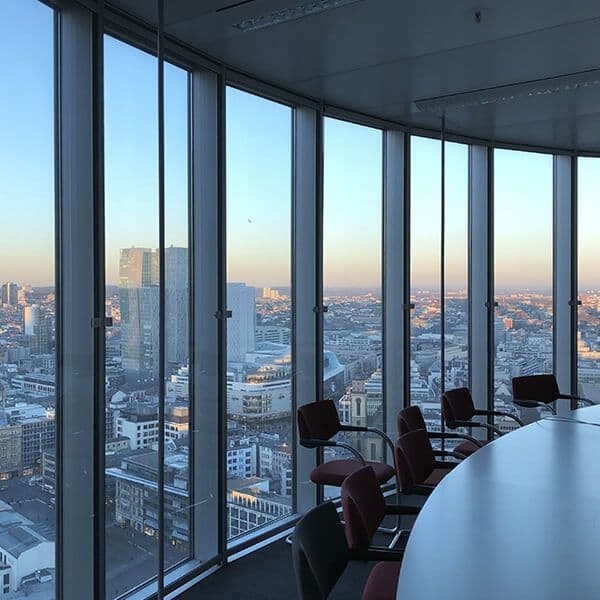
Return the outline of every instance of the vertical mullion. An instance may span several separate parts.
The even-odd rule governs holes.
[[[570,347],[571,362],[570,391],[571,395],[578,395],[578,349],[577,345],[578,325],[579,308],[580,304],[579,293],[579,248],[578,242],[579,236],[578,226],[579,222],[578,215],[578,156],[574,154],[571,158],[571,196],[570,200],[571,232],[570,255],[571,277],[570,281],[572,309],[570,323],[571,328]],[[576,408],[576,401],[572,401],[571,408]]]
[[[553,369],[561,390],[571,389],[576,380],[577,360],[576,333],[577,329],[576,244],[575,218],[576,204],[576,157],[554,155],[553,160]],[[567,403],[557,403],[558,413],[568,411]]]
[[[227,563],[227,438],[227,324],[226,320],[227,310],[227,256],[226,185],[226,86],[224,74],[218,75],[217,86],[217,224],[217,309],[216,315],[218,326],[218,366],[217,383],[218,387],[219,461],[218,471],[219,487],[218,519],[220,530],[218,549],[218,553],[221,557],[223,564]]]
[[[445,217],[445,118],[446,117],[442,116],[441,123],[441,137],[440,142],[441,160],[440,183],[441,187],[440,206],[440,333],[441,331],[440,340],[441,344],[440,351],[440,372],[441,376],[440,387],[441,394],[445,391],[445,246],[446,244]],[[441,419],[441,426],[443,430],[443,419]]]
[[[165,448],[164,437],[165,427],[165,310],[166,292],[165,288],[166,282],[165,274],[166,270],[165,259],[165,173],[164,150],[165,135],[164,128],[164,0],[157,0],[158,22],[157,36],[158,116],[158,198],[159,220],[159,371],[158,412],[158,517],[158,599],[164,598],[165,542],[165,528],[164,470]]]
[[[295,420],[296,407],[314,402],[316,390],[322,386],[319,377],[319,349],[322,341],[319,337],[317,326],[319,316],[315,309],[320,288],[318,284],[318,271],[319,255],[317,250],[318,196],[317,188],[319,151],[317,143],[320,114],[312,108],[296,107],[293,114],[293,240],[292,291],[293,319],[292,354],[295,362],[292,376],[293,390],[293,407],[292,416]],[[304,513],[314,506],[317,500],[316,489],[310,480],[310,472],[316,465],[316,453],[303,448],[299,443],[297,427],[293,422],[293,459],[295,483],[294,500],[295,511]]]
[[[94,166],[94,222],[93,227],[95,275],[94,280],[94,317],[104,320],[105,312],[105,222],[104,155],[104,16],[105,4],[104,0],[99,0],[96,14],[93,18],[93,57],[94,85],[92,96],[94,125],[93,130],[95,155]],[[95,388],[94,401],[96,408],[94,430],[94,454],[95,500],[94,513],[96,517],[94,536],[95,598],[104,598],[106,593],[105,572],[106,549],[105,544],[105,411],[105,328],[101,326],[94,329]]]
[[[496,302],[495,297],[495,236],[494,213],[495,209],[494,202],[494,147],[487,147],[487,154],[487,250],[486,254],[488,263],[487,282],[488,289],[487,294],[487,359],[488,363],[487,384],[487,404],[486,408],[489,412],[494,410],[495,364],[495,336],[494,327]],[[493,416],[488,416],[488,422],[493,425]]]
[[[324,365],[323,353],[324,315],[325,308],[323,302],[324,287],[323,283],[324,269],[324,257],[323,253],[324,245],[324,118],[324,111],[322,105],[317,114],[316,139],[316,177],[315,181],[316,189],[315,250],[316,259],[315,280],[315,294],[313,310],[316,315],[315,323],[316,343],[315,350],[316,354],[315,401],[323,401],[323,387]],[[324,485],[317,485],[317,504],[324,502]],[[321,464],[324,460],[324,451],[322,447],[316,450],[317,464]]]
[[[489,381],[493,373],[493,342],[491,338],[490,316],[494,317],[491,303],[493,290],[492,286],[493,262],[491,254],[493,247],[493,228],[491,210],[492,205],[490,195],[492,191],[491,156],[492,150],[484,146],[472,145],[469,149],[469,278],[469,311],[470,333],[469,342],[471,361],[471,386],[473,398],[476,408],[487,410],[491,387],[494,383]]]
[[[403,365],[407,353],[404,323],[405,310],[397,310],[405,304],[404,236],[405,200],[404,190],[406,179],[404,155],[407,135],[401,131],[388,130],[383,133],[384,144],[383,159],[384,176],[383,187],[383,286],[382,304],[384,317],[383,324],[384,337],[383,358],[383,386],[386,405],[385,430],[392,438],[396,431],[396,416],[404,407],[404,394],[398,392],[404,384]]]
[[[403,226],[404,240],[402,269],[403,275],[403,297],[402,312],[404,344],[405,348],[402,367],[403,377],[404,407],[410,406],[411,402],[410,390],[411,330],[411,232],[411,137],[408,133],[404,135],[404,157],[403,206]]]
[[[220,521],[219,516],[220,486],[219,482],[220,448],[219,384],[218,371],[219,322],[214,318],[219,306],[218,201],[218,77],[212,73],[196,70],[191,74],[191,156],[190,160],[191,220],[190,255],[192,260],[191,295],[192,350],[190,356],[190,373],[192,382],[190,436],[193,527],[192,532],[194,559],[203,563],[213,559],[219,552]]]

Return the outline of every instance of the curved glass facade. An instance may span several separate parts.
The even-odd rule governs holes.
[[[95,33],[93,13],[75,3],[57,1],[55,10],[35,0],[7,0],[3,8],[14,27],[1,40],[0,74],[12,84],[1,97],[0,226],[0,503],[24,531],[38,532],[39,559],[25,574],[9,560],[0,587],[7,598],[34,588],[40,598],[143,597],[168,590],[291,525],[318,497],[309,475],[318,462],[345,456],[335,448],[320,454],[299,444],[295,416],[299,405],[321,399],[333,399],[342,422],[384,430],[394,440],[397,411],[410,404],[421,406],[429,429],[441,429],[440,393],[449,388],[471,386],[477,407],[518,413],[512,402],[511,378],[526,374],[557,372],[562,390],[600,399],[599,287],[595,277],[597,159],[488,146],[465,139],[442,142],[436,131],[429,137],[356,115],[356,123],[338,118],[341,114],[214,67],[168,39],[163,57],[156,56],[154,36],[128,34],[127,20],[106,12],[106,31]],[[391,460],[378,436],[348,431],[338,438],[356,447],[367,460]],[[557,218],[557,209],[577,217],[577,224]],[[74,557],[82,562],[77,577],[71,578]],[[103,98],[94,97],[97,81],[103,81]],[[570,349],[557,348],[558,331]],[[500,419],[496,424],[507,432],[513,425]],[[340,488],[330,488],[324,496],[337,497]]]

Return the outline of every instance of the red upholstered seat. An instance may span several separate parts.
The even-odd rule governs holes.
[[[349,459],[347,460],[333,460],[320,465],[311,471],[310,478],[314,483],[324,485],[341,486],[346,477],[364,466],[357,460]],[[394,475],[394,468],[384,463],[367,461],[366,465],[371,466],[375,473],[377,480],[380,485],[390,480]]]
[[[363,591],[362,600],[395,600],[400,572],[401,562],[378,562],[371,571],[366,583]]]
[[[465,456],[469,456],[480,448],[473,442],[467,440],[461,443],[454,448],[454,452],[455,451]],[[480,442],[484,445],[489,442],[483,440]]]

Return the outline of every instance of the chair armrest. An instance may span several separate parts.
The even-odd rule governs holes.
[[[373,546],[363,549],[349,549],[349,556],[350,560],[371,561],[388,561],[401,562],[404,556],[404,549],[391,549],[386,547]]]
[[[476,421],[454,421],[453,424],[457,427],[467,427],[484,428],[493,433],[495,433],[499,436],[503,435],[501,431],[496,427],[487,423],[483,423]]]
[[[446,457],[453,457],[461,460],[465,458],[466,457],[462,454],[455,452],[447,450],[435,450],[433,451],[435,456]]]
[[[386,514],[391,515],[418,515],[420,512],[422,507],[416,506],[405,505],[391,504],[387,504],[386,507]]]
[[[349,425],[341,425],[339,429],[341,431],[349,431],[358,432],[373,433],[381,437],[388,446],[390,448],[392,457],[394,456],[394,444],[390,437],[384,432],[376,428],[372,427],[364,427]]]
[[[305,438],[300,440],[300,444],[305,448],[314,449],[322,447],[338,447],[343,448],[347,450],[353,454],[355,458],[361,462],[362,466],[366,466],[366,462],[362,456],[355,448],[348,444],[331,440],[327,440],[309,439]]]
[[[588,406],[592,406],[597,404],[595,402],[589,399],[581,397],[575,395],[563,394],[559,394],[558,398],[563,399],[569,399],[584,403]]]
[[[544,408],[552,412],[552,414],[556,414],[556,410],[549,404],[542,402],[535,401],[531,400],[519,400],[513,399],[513,403],[519,406],[526,408]]]
[[[461,433],[445,432],[428,432],[429,438],[432,439],[463,439],[471,442],[475,444],[480,447],[482,447],[483,443],[475,438],[466,434]]]
[[[524,425],[523,421],[519,418],[511,413],[503,411],[496,411],[476,410],[474,414],[481,416],[492,416],[507,417],[512,419],[517,422],[520,427]]]

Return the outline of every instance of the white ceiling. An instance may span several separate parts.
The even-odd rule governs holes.
[[[414,101],[600,68],[600,2],[596,0],[486,0],[482,5],[472,0],[362,0],[354,4],[255,31],[242,32],[232,26],[245,19],[265,15],[282,8],[307,4],[308,0],[165,0],[167,32],[218,60],[270,82],[330,104],[411,125],[439,129],[439,117],[419,111]],[[506,142],[585,150],[600,150],[600,85],[572,91],[481,106],[448,109],[447,126],[451,132]],[[152,23],[157,12],[153,0],[115,0],[111,3]],[[476,8],[482,11],[481,23],[476,23],[473,14]]]

